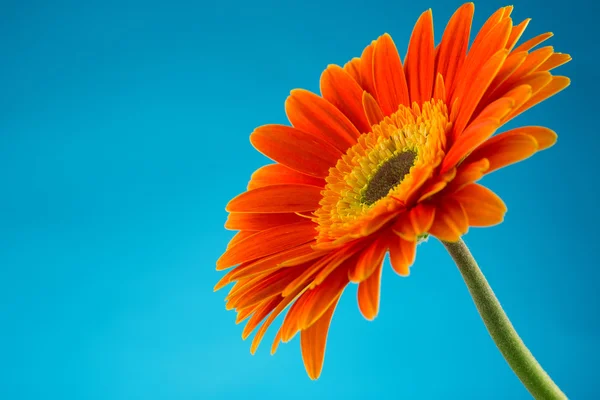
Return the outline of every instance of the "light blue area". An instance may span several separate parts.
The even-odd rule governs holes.
[[[224,311],[223,292],[213,293],[212,288],[221,275],[213,270],[232,233],[223,229],[226,202],[244,189],[250,174],[266,160],[249,145],[248,136],[256,125],[286,122],[283,103],[290,90],[299,86],[317,92],[319,75],[329,63],[343,64],[383,32],[391,33],[403,56],[413,25],[421,12],[432,6],[437,39],[458,2],[313,1],[210,1],[2,1],[0,24],[0,399],[112,399],[529,399],[491,341],[450,258],[435,239],[420,246],[410,279],[399,278],[388,267],[384,273],[381,313],[373,323],[363,320],[356,305],[356,287],[348,288],[333,319],[322,379],[310,382],[303,369],[297,338],[270,357],[268,348],[274,332],[270,331],[256,356],[251,356],[232,312]],[[573,77],[571,88],[518,118],[512,125],[545,125],[560,133],[556,147],[488,177],[483,181],[503,198],[509,208],[504,225],[489,229],[473,229],[465,238],[524,341],[561,387],[574,399],[600,398],[596,367],[600,357],[597,242],[598,106],[597,5],[588,0],[522,1],[515,3],[514,22],[533,17],[525,38],[550,30],[556,34],[549,42],[557,51],[570,52],[575,60],[556,72]],[[476,28],[503,2],[486,1],[476,4]]]

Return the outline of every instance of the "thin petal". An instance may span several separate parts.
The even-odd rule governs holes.
[[[468,231],[469,223],[467,216],[460,202],[451,198],[445,198],[442,202],[441,206],[437,208],[435,218],[429,233],[443,241],[452,242],[458,241],[462,235]]]
[[[438,73],[436,79],[433,95],[433,99],[439,100],[446,101],[446,91],[445,86],[444,79],[441,73]]]
[[[485,40],[478,43],[477,40],[481,37],[482,32],[479,33],[468,54],[460,73],[459,81],[455,90],[451,95],[451,104],[456,98],[461,99],[461,108],[464,104],[467,97],[473,97],[471,90],[472,85],[480,79],[484,79],[483,83],[478,85],[487,88],[509,53],[505,48],[512,25],[510,19],[506,19],[497,24],[489,33]],[[485,65],[487,67],[486,74],[482,76],[481,72]],[[478,98],[482,97],[477,91]],[[461,131],[457,129],[457,134]],[[493,74],[490,78],[489,74]]]
[[[321,76],[320,87],[323,97],[345,114],[361,133],[370,132],[370,125],[364,113],[362,103],[363,90],[357,82],[346,72],[340,67],[336,65],[329,65]]]
[[[498,85],[489,95],[491,97],[499,97],[504,95],[509,90],[515,87],[526,83],[527,78],[536,71],[553,53],[553,48],[549,46],[538,49],[532,53],[528,53],[525,59],[507,78],[504,82]]]
[[[496,118],[489,118],[481,121],[472,123],[465,131],[449,151],[443,161],[441,171],[445,172],[454,166],[474,149],[482,143],[488,138],[491,137],[500,125],[500,120]]]
[[[257,213],[230,213],[225,224],[225,229],[237,230],[259,231],[269,229],[277,226],[300,222],[306,220],[306,218],[294,213],[269,213],[265,214]]]
[[[316,252],[312,249],[313,241],[309,241],[298,246],[287,249],[266,257],[261,258],[251,262],[245,263],[236,268],[232,275],[231,279],[234,280],[242,279],[256,275],[268,273],[271,271],[284,268],[282,263],[288,260],[298,257],[304,257],[308,258]]]
[[[508,41],[506,45],[506,47],[509,51],[513,51],[512,50],[522,35],[531,20],[529,17],[517,25],[513,27]]]
[[[397,239],[391,240],[389,244],[390,262],[393,269],[399,276],[408,276],[410,266],[414,263],[416,252],[416,241],[408,241],[398,237]]]
[[[241,231],[239,232],[233,236],[229,243],[228,242],[227,249],[228,249],[242,240],[243,240],[257,233],[256,231]]]
[[[286,285],[302,273],[302,268],[286,268],[274,272],[262,277],[244,290],[239,297],[236,298],[233,305],[237,308],[245,308],[280,294]]]
[[[288,296],[281,298],[274,298],[273,301],[275,306],[271,308],[272,310],[257,332],[252,342],[250,352],[251,350],[251,355],[255,353],[266,332],[268,328],[281,312],[292,302],[298,298],[307,288],[300,287],[296,291],[292,293]]]
[[[382,265],[380,264],[376,271],[375,271],[365,280],[360,283],[358,287],[357,295],[359,308],[363,316],[368,320],[373,320],[377,315],[379,310],[380,292],[382,269]]]
[[[515,116],[534,106],[552,96],[556,94],[564,89],[569,86],[570,82],[569,78],[562,76],[553,76],[551,82],[549,83],[536,93],[523,105],[518,109],[513,112]]]
[[[554,53],[541,65],[539,66],[538,71],[549,71],[568,62],[572,59],[569,54],[559,53]]]
[[[290,122],[298,129],[311,133],[322,138],[327,141],[343,153],[355,143],[360,133],[348,118],[339,110],[330,103],[321,97],[308,91],[300,89],[296,89],[291,92],[285,103],[286,113]]]
[[[372,95],[368,92],[364,90],[362,99],[362,103],[364,111],[370,125],[374,125],[378,124],[384,119],[384,115],[377,102]]]
[[[271,316],[276,311],[278,307],[286,301],[278,297],[274,297],[269,300],[265,301],[254,313],[250,319],[246,324],[242,332],[242,339],[245,340],[265,317],[271,313]],[[252,347],[250,352],[253,352]],[[266,322],[262,324],[265,326]]]
[[[310,289],[298,300],[300,313],[298,317],[299,323],[299,328],[302,330],[306,329],[315,323],[328,309],[338,298],[348,284],[348,270],[347,266],[342,266],[334,271],[322,284]]]
[[[435,207],[431,205],[423,203],[420,203],[412,209],[409,213],[410,221],[413,227],[414,232],[417,236],[428,232],[430,228],[433,223],[435,214]]]
[[[410,93],[411,103],[415,101],[420,104],[425,101],[430,100],[433,88],[434,80],[435,57],[434,46],[433,24],[431,8],[421,15],[414,27],[411,37],[405,62],[406,70],[406,76]]]
[[[473,158],[474,162],[468,162],[465,160],[458,169],[456,176],[448,186],[447,192],[454,192],[459,190],[463,187],[482,178],[489,169],[490,163],[486,158]]]
[[[471,160],[475,160],[484,158],[488,159],[490,166],[486,173],[490,173],[496,170],[528,158],[536,152],[547,148],[553,145],[556,141],[557,136],[555,132],[547,128],[541,127],[524,127],[508,131],[493,137],[488,140],[473,152],[466,161]]]
[[[446,89],[448,93],[451,91],[456,81],[456,75],[464,63],[467,51],[472,20],[474,12],[474,7],[473,3],[466,3],[457,10],[451,18],[446,27],[440,44],[438,48],[436,59],[436,71],[442,75],[444,79]]]
[[[531,50],[534,47],[538,45],[553,36],[553,33],[549,32],[537,36],[533,38],[528,40],[517,47],[513,50],[514,52],[527,51]]]
[[[303,184],[321,187],[325,187],[325,180],[320,178],[313,177],[299,172],[279,164],[268,164],[258,169],[253,173],[247,189],[251,190],[266,186],[285,184]]]
[[[322,198],[321,194],[322,188],[316,186],[296,184],[290,184],[288,185],[276,185],[266,186],[244,192],[230,201],[226,207],[226,211],[233,212],[264,213],[274,213],[297,212],[313,211],[319,207],[319,202]]]
[[[373,73],[374,83],[378,101],[385,116],[387,116],[397,111],[400,104],[401,105],[409,106],[409,95],[407,83],[400,57],[392,38],[387,34],[383,34],[376,42],[373,58]]]
[[[304,365],[309,377],[313,380],[317,379],[321,373],[324,360],[327,337],[329,328],[333,314],[337,304],[337,299],[323,315],[319,320],[306,330],[302,331],[301,336],[301,346]]]
[[[460,203],[467,216],[468,220],[470,226],[480,226],[485,227],[495,225],[502,222],[507,209],[502,200],[494,193],[485,187],[477,184],[472,184],[467,186],[457,193],[451,196]]]
[[[490,165],[487,174],[506,166],[523,160],[531,156],[538,150],[538,146],[536,140],[531,136],[525,134],[521,135],[516,135],[504,136],[500,135],[495,138],[501,138],[492,143],[480,147],[472,158],[483,156],[489,161]]]
[[[455,137],[460,135],[471,119],[476,108],[485,92],[506,59],[508,52],[505,48],[494,54],[479,70],[477,74],[477,79],[472,82],[469,86],[468,93],[465,91],[465,97],[461,103],[461,107],[457,117],[453,131]]]
[[[361,61],[359,57],[355,57],[344,65],[343,69],[347,73],[362,87],[360,73],[360,65]]]
[[[368,278],[383,261],[385,255],[387,250],[387,244],[384,237],[382,236],[374,240],[360,255],[356,264],[356,266],[349,271],[349,277],[350,281],[357,283],[361,282]]]
[[[360,80],[362,88],[371,94],[375,96],[375,88],[373,78],[373,58],[375,46],[376,41],[373,41],[364,49],[360,59]]]
[[[217,269],[224,269],[237,264],[267,256],[290,249],[313,240],[316,234],[316,224],[311,221],[307,221],[299,223],[281,226],[262,231],[243,240],[231,247],[221,256],[217,262]]]
[[[327,176],[330,168],[336,165],[337,160],[344,154],[321,138],[288,126],[278,125],[266,125],[258,128],[251,134],[250,139],[253,146],[263,154],[275,161],[299,172],[316,177],[323,178]]]

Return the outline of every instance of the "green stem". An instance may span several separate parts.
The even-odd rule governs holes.
[[[477,308],[493,340],[512,369],[527,389],[535,399],[568,399],[565,395],[542,368],[520,338],[502,308],[500,304],[469,250],[463,241],[459,239],[457,243],[442,242],[457,265],[460,271]]]

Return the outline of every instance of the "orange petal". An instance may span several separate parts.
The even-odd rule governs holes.
[[[221,270],[243,262],[252,260],[267,256],[296,247],[313,240],[316,234],[316,224],[311,221],[307,221],[298,223],[286,225],[269,229],[258,233],[243,240],[231,247],[221,256],[217,262],[217,269]]]
[[[319,250],[315,249],[314,243],[311,244],[313,251],[308,254],[291,258],[285,261],[280,264],[281,267],[289,267],[298,265],[303,264],[307,262],[315,260],[327,254],[330,251]]]
[[[418,201],[418,202],[422,202],[430,198],[434,195],[440,192],[447,186],[447,182],[443,180],[437,180],[425,187]]]
[[[470,52],[477,48],[487,44],[492,32],[503,22],[505,23],[508,19],[506,13],[507,9],[504,7],[499,9],[490,16],[483,25],[477,34],[475,38],[471,47]],[[492,51],[496,52],[497,50]]]
[[[448,23],[437,51],[436,62],[436,71],[443,76],[447,93],[451,93],[455,83],[457,73],[461,68],[464,62],[467,51],[472,20],[474,11],[474,7],[473,3],[466,3],[455,12]]]
[[[553,36],[553,33],[549,32],[537,36],[523,43],[517,47],[512,51],[516,52],[523,51],[527,51],[531,50],[531,49],[549,38]]]
[[[443,161],[441,169],[442,173],[447,171],[454,166],[475,148],[485,141],[488,138],[497,130],[500,125],[500,120],[496,118],[490,118],[488,119],[484,119],[478,122],[476,121],[470,125],[456,142],[450,149]]]
[[[348,258],[352,256],[352,253],[346,254],[342,252],[330,252],[330,254],[326,255],[310,265],[301,275],[286,286],[282,293],[284,297],[295,291],[299,287],[309,286],[314,288],[314,278],[316,274],[321,272],[331,266],[336,268],[344,262]]]
[[[376,41],[373,41],[364,49],[360,59],[360,80],[362,88],[374,96],[376,94],[373,79],[373,58],[375,46]]]
[[[324,187],[326,183],[324,179],[312,177],[291,169],[280,164],[269,164],[260,168],[253,173],[247,188],[249,190],[256,189],[264,186],[284,184],[303,184],[315,186]]]
[[[381,35],[376,43],[373,58],[373,76],[375,88],[377,95],[377,100],[380,105],[384,115],[388,116],[398,110],[399,105],[409,106],[409,94],[406,79],[398,51],[392,39],[388,34]]]
[[[330,143],[340,151],[344,152],[355,143],[360,133],[348,118],[339,110],[323,98],[303,89],[296,89],[291,91],[290,95],[285,102],[286,113],[290,122],[298,129],[311,133],[322,138]]]
[[[227,249],[231,247],[236,244],[242,240],[252,236],[258,232],[255,231],[241,231],[234,235],[230,241],[227,246]]]
[[[382,262],[387,251],[387,244],[384,236],[382,235],[373,241],[360,255],[354,268],[349,269],[349,280],[356,283],[362,282],[370,276]]]
[[[307,288],[299,288],[293,293],[288,296],[281,298],[274,298],[273,301],[275,303],[275,307],[273,307],[271,312],[261,326],[253,339],[250,351],[253,355],[255,353],[266,331],[271,324],[284,309],[292,302],[298,298]]]
[[[568,87],[570,83],[570,79],[566,77],[562,76],[553,76],[551,82],[549,83],[536,93],[523,105],[518,109],[514,111],[514,115],[517,115],[543,101],[559,92]]]
[[[261,307],[264,305],[260,303],[237,311],[237,314],[235,323],[238,324],[242,322],[249,317],[254,313]],[[272,299],[267,300],[268,301]]]
[[[438,72],[436,79],[433,95],[433,98],[437,100],[441,100],[445,102],[446,100],[446,92],[444,80],[443,76],[439,73]]]
[[[549,129],[542,127],[524,127],[508,131],[493,137],[487,141],[474,151],[467,159],[474,160],[485,158],[489,160],[490,166],[486,173],[490,173],[496,170],[525,159],[532,155],[536,152],[547,148],[553,145],[556,141],[557,136],[555,132]]]
[[[265,275],[260,275],[251,277],[239,279],[231,289],[225,298],[226,302],[242,295],[247,289],[251,287],[262,279],[264,279]],[[236,267],[228,272],[228,274],[237,269]],[[236,280],[235,278],[231,280]]]
[[[506,19],[497,24],[489,33],[485,40],[478,44],[477,41],[480,37],[482,33],[478,35],[469,52],[460,73],[460,80],[457,84],[456,90],[451,94],[451,104],[456,98],[461,99],[461,110],[468,103],[469,107],[468,111],[462,111],[470,115],[473,112],[472,103],[477,103],[483,94],[480,91],[481,87],[487,88],[499,70],[502,64],[508,55],[508,51],[505,47],[512,26],[510,19]],[[478,89],[475,93],[471,93],[474,83]],[[460,133],[462,129],[455,129],[456,134]],[[478,83],[479,79],[483,82]]]
[[[274,272],[263,277],[244,289],[240,296],[236,298],[234,306],[237,308],[243,308],[248,307],[277,295],[281,294],[286,285],[302,273],[302,268],[286,268]]]
[[[455,138],[461,134],[473,115],[476,108],[485,92],[506,59],[508,52],[505,48],[494,54],[477,72],[477,79],[470,83],[469,87],[461,103],[461,107],[456,120],[453,132]]]
[[[355,57],[344,65],[343,69],[347,73],[362,87],[360,73],[360,65],[361,61],[359,57]]]
[[[400,215],[397,219],[392,228],[393,233],[394,233],[401,238],[407,241],[412,241],[416,240],[417,234],[411,219],[410,214],[411,213],[407,212]]]
[[[221,289],[234,281],[231,277],[236,269],[240,267],[238,267],[229,271],[220,279],[214,287],[213,290],[215,292]],[[233,290],[233,289],[234,288],[230,289]]]
[[[336,307],[338,300],[336,300],[323,315],[319,320],[306,330],[302,331],[301,336],[301,347],[303,360],[307,373],[312,380],[317,379],[321,373],[324,360],[327,337],[330,323]]]
[[[518,128],[505,132],[497,137],[504,136],[513,135],[526,134],[533,137],[537,141],[538,145],[538,150],[544,150],[550,147],[556,143],[557,138],[557,134],[553,131],[545,127],[537,126],[528,126],[524,127]],[[490,139],[488,142],[492,140]]]
[[[484,119],[495,118],[501,120],[507,116],[512,110],[516,104],[514,99],[510,97],[504,97],[494,101],[482,110],[477,116],[474,122],[479,121]]]
[[[451,198],[445,198],[440,206],[437,208],[434,221],[430,229],[429,233],[442,241],[455,242],[459,240],[461,236],[468,231],[469,223],[467,216],[460,202]]]
[[[380,296],[380,287],[382,271],[382,265],[380,264],[376,271],[375,271],[365,280],[360,283],[358,287],[357,295],[359,308],[363,316],[368,320],[372,320],[378,315]]]
[[[251,134],[250,139],[253,146],[264,155],[281,164],[308,175],[323,178],[327,176],[330,168],[335,166],[342,153],[323,139],[291,127],[280,125],[265,125],[258,128]]]
[[[498,85],[490,95],[490,97],[499,97],[504,95],[508,91],[520,85],[526,84],[529,78],[530,80],[532,75],[553,53],[553,48],[549,46],[539,49],[527,55],[525,59],[510,75],[504,82]]]
[[[314,255],[315,251],[311,248],[315,241],[310,241],[300,245],[277,253],[270,256],[261,258],[251,262],[242,264],[240,267],[236,268],[236,272],[233,273],[231,279],[236,280],[253,276],[254,275],[267,273],[276,269],[280,269],[284,267],[282,264],[286,261],[294,258],[303,256],[307,258],[310,256]]]
[[[347,266],[342,266],[334,271],[321,285],[307,291],[299,301],[302,305],[300,308],[301,312],[298,318],[301,330],[307,329],[317,321],[339,297],[348,284],[348,270]]]
[[[462,208],[466,214],[470,226],[491,226],[502,222],[507,209],[502,200],[494,193],[485,187],[477,184],[472,184],[465,187],[459,192],[451,196],[461,204]]]
[[[468,162],[465,160],[458,169],[456,176],[448,186],[447,192],[452,192],[460,190],[464,186],[481,179],[488,170],[490,165],[489,161],[485,158],[473,158],[474,162]]]
[[[364,91],[363,94],[362,101],[364,112],[367,118],[370,125],[375,125],[380,123],[384,118],[383,112],[381,110],[378,103],[373,97],[373,96],[366,91]]]
[[[434,46],[433,23],[431,9],[429,9],[420,16],[413,30],[410,40],[407,55],[405,60],[406,72],[406,78],[410,92],[410,99],[411,103],[415,101],[420,104],[431,99],[434,81]]]
[[[346,246],[338,251],[336,256],[332,258],[329,262],[316,276],[311,284],[311,288],[320,284],[336,269],[341,265],[347,263],[352,264],[357,262],[357,257],[368,243],[366,240],[358,240]],[[356,260],[350,260],[353,256]]]
[[[538,71],[549,71],[568,62],[572,59],[569,54],[557,53],[553,53],[543,64],[539,66]]]
[[[532,19],[528,18],[517,25],[513,27],[508,41],[506,45],[506,48],[510,51],[512,50],[522,35],[531,20]]]
[[[370,125],[364,113],[362,102],[363,90],[357,82],[346,72],[340,67],[336,65],[331,65],[321,74],[320,86],[321,92],[323,97],[345,114],[361,133],[370,132]]]
[[[416,252],[416,241],[408,241],[401,238],[397,238],[389,241],[390,262],[392,267],[397,274],[401,276],[409,276],[409,267],[414,263]]]
[[[419,203],[418,205],[411,209],[409,213],[409,217],[415,234],[420,235],[428,232],[430,228],[433,223],[435,215],[435,208],[431,205],[423,203]]]
[[[294,213],[269,213],[265,214],[257,213],[229,213],[225,225],[225,229],[236,230],[240,230],[257,231],[269,229],[277,226],[300,222],[306,220],[306,218]]]
[[[433,179],[425,186],[423,188],[420,193],[420,196],[417,202],[420,203],[438,193],[446,187],[449,182],[453,180],[456,174],[456,168],[450,168],[449,170],[437,176]]]
[[[245,340],[265,317],[276,310],[280,306],[286,301],[278,297],[274,297],[262,304],[254,313],[250,319],[246,324],[242,332],[242,339]]]
[[[490,167],[487,172],[490,173],[498,169],[525,159],[531,156],[538,150],[538,146],[536,140],[531,136],[524,134],[522,135],[498,136],[492,139],[500,138],[492,143],[481,146],[475,153],[473,158],[483,156],[489,161]]]
[[[295,184],[283,185],[277,185],[265,186],[242,193],[230,201],[226,207],[226,211],[233,212],[266,213],[303,212],[316,210],[319,206],[319,202],[322,198],[321,194],[322,188],[309,185]]]
[[[520,52],[518,53],[511,53],[506,59],[504,63],[489,86],[474,114],[476,115],[490,103],[496,100],[500,96],[496,93],[504,93],[497,90],[519,67],[526,60],[528,53],[526,52]]]

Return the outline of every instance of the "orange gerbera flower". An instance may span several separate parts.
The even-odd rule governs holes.
[[[434,45],[432,11],[423,12],[415,26],[403,64],[391,37],[385,33],[344,66],[329,65],[320,78],[321,96],[302,90],[293,90],[284,105],[292,126],[265,125],[254,130],[250,141],[259,151],[276,162],[258,169],[252,176],[247,191],[229,202],[226,229],[239,230],[216,265],[219,271],[233,267],[216,286],[216,290],[234,282],[227,299],[227,308],[238,311],[237,323],[249,318],[242,335],[244,339],[262,322],[250,349],[254,352],[270,324],[290,305],[271,350],[301,332],[302,357],[309,376],[315,380],[321,373],[329,322],[342,292],[350,282],[358,283],[358,305],[365,318],[372,319],[378,314],[381,272],[384,257],[388,252],[393,270],[405,277],[414,260],[417,243],[428,234],[446,242],[457,242],[470,226],[491,226],[501,222],[507,209],[499,196],[475,182],[486,174],[523,159],[556,143],[556,133],[544,127],[522,127],[493,136],[497,129],[516,116],[568,86],[569,78],[551,75],[550,70],[570,60],[569,54],[555,53],[552,47],[533,48],[551,36],[548,32],[516,46],[529,20],[514,26],[510,15],[512,7],[501,8],[486,21],[467,52],[474,5],[469,2],[458,9],[449,22],[439,45]]]

